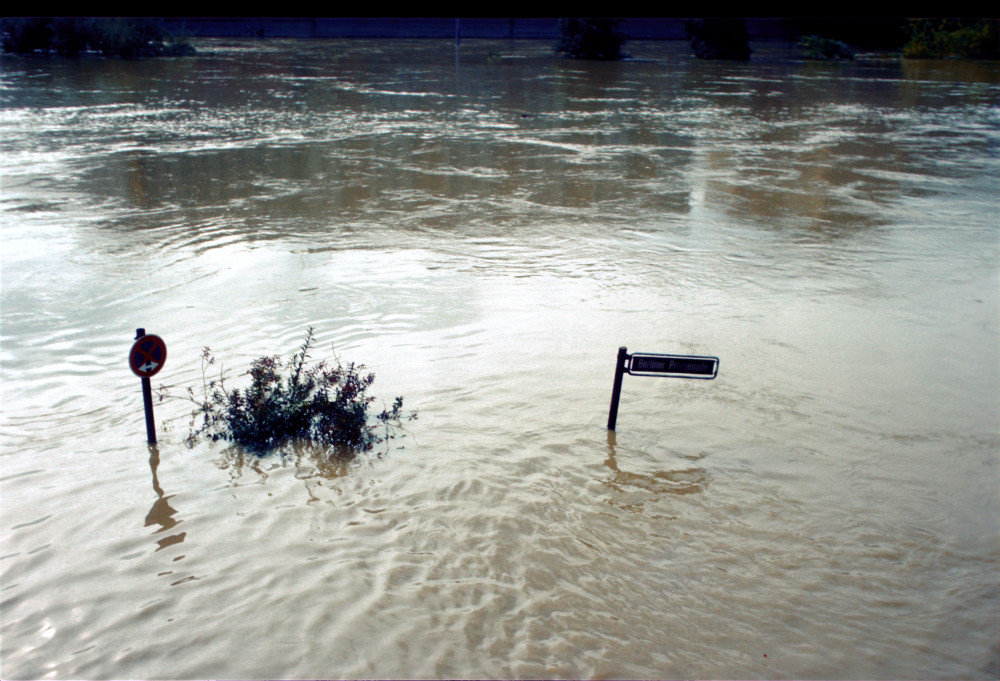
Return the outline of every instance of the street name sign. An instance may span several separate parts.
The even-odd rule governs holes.
[[[719,361],[717,357],[669,355],[642,353],[632,353],[628,371],[629,375],[675,377],[705,379],[713,379],[717,376]]]

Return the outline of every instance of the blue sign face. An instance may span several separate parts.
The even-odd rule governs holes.
[[[159,336],[148,334],[135,341],[129,354],[129,364],[132,372],[143,378],[153,377],[162,367],[166,358],[166,348],[165,343]]]
[[[715,357],[662,355],[658,354],[644,354],[634,353],[631,357],[628,371],[629,375],[676,377],[706,379],[713,379],[717,376],[719,359]]]

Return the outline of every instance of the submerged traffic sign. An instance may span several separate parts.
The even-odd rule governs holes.
[[[129,366],[133,373],[142,378],[150,378],[163,368],[167,352],[165,343],[158,335],[146,334],[138,338],[133,345],[129,354]]]
[[[151,385],[150,377],[154,375],[161,370],[165,362],[167,353],[165,342],[158,336],[151,334],[146,334],[144,328],[138,328],[136,332],[135,341],[129,353],[129,366],[133,373],[140,377],[143,397],[145,421],[147,433],[147,440],[150,445],[156,444],[155,426],[154,422]]]

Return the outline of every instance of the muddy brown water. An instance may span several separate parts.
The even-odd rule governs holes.
[[[749,64],[696,62],[683,44],[637,43],[633,61],[604,65],[557,60],[543,42],[273,41],[203,41],[199,58],[132,63],[3,58],[0,97],[2,191],[0,656],[3,678],[499,677],[997,678],[1000,630],[1000,432],[1000,239],[1000,71],[995,63],[807,63],[764,45]],[[300,444],[261,460],[216,443],[187,447],[184,403],[157,403],[158,447],[146,446],[139,386],[125,358],[137,326],[164,337],[170,356],[153,385],[200,386],[200,349],[208,345],[237,379],[253,356],[294,352],[310,325],[317,330],[316,354],[367,363],[380,400],[400,395],[420,416],[378,453],[344,464]],[[715,381],[625,376],[616,433],[605,428],[617,349],[720,357]]]

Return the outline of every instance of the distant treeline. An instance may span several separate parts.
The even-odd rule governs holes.
[[[853,59],[857,47],[871,49],[901,51],[904,58],[947,58],[1000,59],[1000,19],[936,19],[880,19],[876,20],[804,19],[785,20],[788,38],[797,38],[799,48],[806,59]],[[601,18],[560,19],[561,38],[556,48],[558,52],[577,59],[600,60],[616,60],[626,56],[623,46],[628,37],[621,20]],[[684,26],[696,57],[703,59],[749,60],[753,51],[750,46],[751,36],[746,19],[736,18],[687,19]]]
[[[194,48],[177,34],[205,37],[390,38],[465,39],[551,39],[564,55],[614,60],[628,54],[621,49],[627,40],[659,40],[690,39],[696,54],[704,58],[749,58],[748,42],[776,40],[804,44],[809,58],[828,58],[834,45],[837,58],[853,53],[854,49],[901,51],[906,58],[1000,58],[1000,18],[835,18],[691,19],[666,18],[606,19],[464,18],[359,18],[197,17],[131,18],[33,17],[2,20],[2,46],[7,53],[75,56],[87,54],[122,58],[137,58],[194,54]]]
[[[105,17],[101,18],[79,17],[32,17],[28,18],[4,18],[2,24],[2,45],[5,52],[20,54],[51,54],[70,57],[89,54],[118,58],[134,59],[161,56],[180,56],[194,53],[194,49],[186,40],[178,38],[168,31],[161,20],[146,18]]]
[[[166,17],[167,26],[194,37],[330,38],[471,39],[560,40],[562,35],[561,23],[568,20],[555,18],[450,18],[276,17]],[[794,42],[804,35],[817,34],[844,41],[861,48],[901,49],[907,39],[905,17],[845,18],[827,18],[811,19],[770,17],[744,19],[750,41],[775,41]],[[692,18],[644,18],[616,18],[616,25],[625,40],[687,40],[686,26]]]

